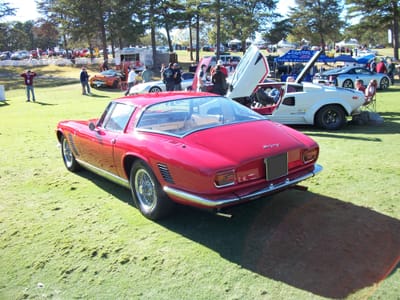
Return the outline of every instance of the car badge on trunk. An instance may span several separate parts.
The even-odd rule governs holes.
[[[271,144],[263,145],[263,149],[268,149],[278,147],[281,145],[277,143],[274,144]]]

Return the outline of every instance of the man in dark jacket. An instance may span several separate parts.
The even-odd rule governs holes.
[[[166,86],[166,91],[173,91],[174,89],[175,84],[174,75],[174,71],[172,67],[172,63],[169,63],[168,67],[163,71],[163,81]]]
[[[176,63],[173,64],[174,76],[174,89],[175,91],[179,91],[182,90],[181,81],[182,83],[182,74],[179,65]]]
[[[82,95],[90,94],[89,77],[89,76],[85,67],[82,67],[80,75],[80,80],[82,88]]]

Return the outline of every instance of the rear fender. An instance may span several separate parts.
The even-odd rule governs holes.
[[[351,114],[352,110],[352,108],[346,101],[339,99],[324,99],[317,102],[312,106],[308,109],[304,116],[305,120],[306,120],[307,124],[314,124],[314,121],[316,113],[323,107],[327,105],[337,105],[341,106],[344,110],[347,116]]]

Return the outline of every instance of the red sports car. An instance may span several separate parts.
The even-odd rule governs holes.
[[[61,145],[61,152],[66,168],[71,171],[77,171],[83,167],[106,177],[131,189],[134,202],[144,216],[153,220],[158,219],[170,213],[175,202],[182,204],[221,211],[225,207],[252,200],[289,187],[318,173],[323,168],[316,163],[320,149],[316,142],[307,136],[291,128],[269,121],[263,116],[228,98],[209,93],[177,92],[144,94],[120,98],[110,102],[100,118],[86,121],[63,121],[59,123],[56,131],[58,140]]]

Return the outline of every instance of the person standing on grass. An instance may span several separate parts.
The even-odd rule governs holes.
[[[82,67],[80,75],[80,80],[82,88],[82,95],[86,95],[86,94],[90,95],[89,77],[89,76],[85,67]]]
[[[24,78],[24,82],[26,86],[27,102],[30,102],[30,94],[32,94],[32,98],[33,102],[35,102],[35,98],[33,82],[33,78],[38,75],[36,73],[31,71],[32,70],[29,70],[24,73],[20,74],[20,76]]]
[[[162,77],[163,82],[166,86],[166,91],[173,91],[175,86],[174,72],[172,63],[169,63],[168,67],[164,69],[164,71]]]
[[[143,82],[150,82],[152,80],[152,76],[153,76],[152,72],[146,65],[145,68],[141,75]]]
[[[134,69],[135,68],[128,68],[129,73],[128,74],[128,79],[127,81],[128,87],[125,93],[125,97],[126,96],[129,94],[130,88],[134,86],[135,85],[136,77],[136,73]]]
[[[173,64],[173,68],[174,74],[173,72],[174,82],[174,91],[181,91],[182,89],[182,84],[181,86],[182,78],[182,73],[180,68],[178,64],[176,63]]]

